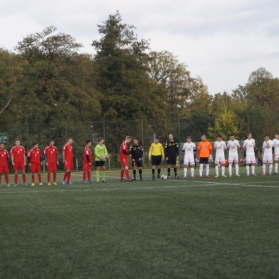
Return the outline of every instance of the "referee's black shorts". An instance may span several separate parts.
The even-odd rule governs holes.
[[[135,167],[142,167],[143,163],[142,164],[142,160],[143,159],[139,158],[132,158],[132,165],[133,169]],[[140,161],[139,159],[140,159],[141,159]]]
[[[155,166],[153,165],[157,166],[161,165],[162,161],[162,155],[157,155],[159,156],[151,156],[152,167],[153,166]]]
[[[170,165],[176,165],[176,157],[178,157],[174,154],[172,154],[168,155],[168,157],[167,164]]]
[[[207,157],[200,157],[200,161],[199,159],[200,164],[207,164],[210,162],[208,160],[210,159]]]

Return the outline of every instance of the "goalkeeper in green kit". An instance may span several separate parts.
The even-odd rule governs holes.
[[[99,144],[96,145],[94,151],[95,158],[96,174],[96,182],[99,183],[100,181],[100,171],[102,168],[102,182],[105,182],[105,175],[106,165],[105,167],[106,158],[108,157],[108,153],[105,145],[104,144],[104,139],[105,138],[101,137],[99,139]]]

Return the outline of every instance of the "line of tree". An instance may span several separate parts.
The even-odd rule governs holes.
[[[193,77],[185,63],[181,63],[176,56],[167,50],[158,52],[150,49],[149,41],[137,37],[134,26],[123,23],[118,11],[97,27],[101,38],[91,42],[96,54],[92,55],[81,53],[82,45],[68,34],[58,33],[55,27],[48,27],[40,33],[31,34],[23,38],[12,51],[0,48],[0,130],[9,132],[12,139],[19,137],[30,144],[32,140],[45,142],[51,137],[63,142],[68,134],[81,141],[98,131],[102,134],[102,121],[114,123],[106,127],[106,136],[119,143],[126,134],[137,136],[143,125],[147,143],[149,134],[155,133],[165,137],[171,132],[178,136],[178,130],[183,138],[190,133],[194,140],[199,140],[202,133],[207,133],[210,139],[215,139],[216,134],[221,134],[226,141],[232,131],[238,138],[244,138],[247,131],[252,131],[256,138],[260,139],[266,134],[271,135],[279,130],[279,79],[274,77],[262,67],[251,73],[246,85],[240,86],[230,93],[225,92],[211,95],[200,77]],[[111,149],[116,152],[118,147],[111,145]],[[91,123],[99,123],[93,129]],[[134,120],[130,125],[128,120]]]

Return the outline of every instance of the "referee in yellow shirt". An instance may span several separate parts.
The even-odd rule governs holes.
[[[152,180],[155,180],[155,169],[157,166],[157,176],[160,180],[161,164],[163,159],[164,160],[165,155],[164,154],[164,150],[163,146],[159,141],[159,137],[155,137],[155,142],[151,144],[149,151],[149,160],[151,160],[152,164]]]

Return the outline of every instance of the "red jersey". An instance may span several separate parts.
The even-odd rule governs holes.
[[[40,164],[41,160],[41,150],[36,148],[37,149],[32,148],[34,149],[29,150],[28,155],[29,163],[35,163]]]
[[[85,164],[92,163],[93,161],[92,152],[90,148],[89,147],[85,147],[84,149],[83,164]],[[89,162],[88,160],[89,158]]]
[[[49,164],[56,163],[58,161],[57,158],[58,151],[56,147],[54,146],[47,146],[44,151],[44,153],[46,157],[46,163],[51,163]]]
[[[8,162],[9,154],[7,150],[5,149],[1,150],[0,151],[0,166],[8,166]]]
[[[121,144],[120,149],[120,158],[127,158],[127,157],[129,154],[129,149],[128,145],[125,141]]]
[[[63,147],[63,151],[65,152],[64,157],[65,160],[68,161],[72,161],[73,159],[73,146],[70,144],[65,144]]]
[[[23,146],[16,146],[12,147],[12,148],[10,152],[13,156],[13,162],[16,163],[24,163],[24,160],[25,150]]]

